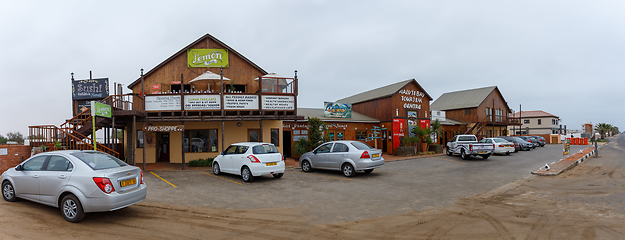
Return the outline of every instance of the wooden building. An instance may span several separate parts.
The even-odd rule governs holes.
[[[431,109],[437,111],[445,111],[446,119],[457,122],[453,124],[443,123],[443,133],[440,137],[442,142],[446,142],[458,134],[476,134],[478,138],[504,136],[508,134],[507,127],[511,125],[519,125],[519,118],[508,117],[511,111],[500,90],[495,86],[445,93],[431,104]]]

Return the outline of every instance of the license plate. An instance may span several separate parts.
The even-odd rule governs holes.
[[[381,155],[377,154],[373,154],[372,157],[375,158],[379,157]]]
[[[136,179],[132,178],[134,179],[131,179],[120,182],[121,187],[123,187],[131,185],[136,184]]]
[[[266,163],[266,166],[273,166],[278,164],[276,162],[272,162],[270,163]]]
[[[487,152],[485,151],[479,151],[478,153],[482,154]]]

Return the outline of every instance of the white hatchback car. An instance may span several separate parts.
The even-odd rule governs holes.
[[[218,176],[221,172],[240,175],[245,182],[253,181],[254,177],[258,177],[264,175],[273,175],[274,178],[281,178],[285,171],[285,165],[283,157],[273,144],[267,143],[248,142],[244,143],[236,143],[231,145],[213,160],[213,173]]]
[[[480,141],[480,143],[492,143],[494,147],[495,148],[494,153],[499,154],[503,154],[508,155],[513,152],[515,152],[514,143],[506,140],[502,138],[485,138]]]

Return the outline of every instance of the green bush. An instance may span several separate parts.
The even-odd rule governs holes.
[[[189,162],[188,163],[187,165],[190,167],[210,167],[212,166],[213,158],[208,158],[206,159],[196,159]]]

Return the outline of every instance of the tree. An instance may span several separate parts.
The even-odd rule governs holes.
[[[594,130],[600,133],[602,139],[605,139],[605,133],[607,133],[611,131],[612,125],[605,123],[598,123],[595,127],[595,129]]]
[[[8,141],[14,141],[18,143],[19,144],[23,144],[24,142],[24,137],[20,132],[16,131],[17,132],[11,132],[7,133],[7,137]]]
[[[1,135],[0,136],[0,144],[6,144],[8,140],[8,139]]]
[[[435,121],[431,122],[430,126],[431,128],[431,133],[435,133],[437,138],[439,138],[441,136],[442,130],[442,126],[439,120],[437,118]],[[439,144],[441,144],[440,142]]]
[[[323,135],[326,129],[326,124],[318,118],[308,118],[308,139],[301,138],[295,143],[294,150],[294,155],[301,155],[307,152],[312,150],[317,147],[323,143],[329,141],[328,137]]]
[[[432,132],[430,128],[420,128],[420,126],[416,126],[412,131],[415,135],[414,140],[415,143],[420,143],[425,142],[429,145],[432,141],[430,137],[430,136]],[[426,149],[422,149],[423,153],[424,152],[427,150],[427,146]]]

